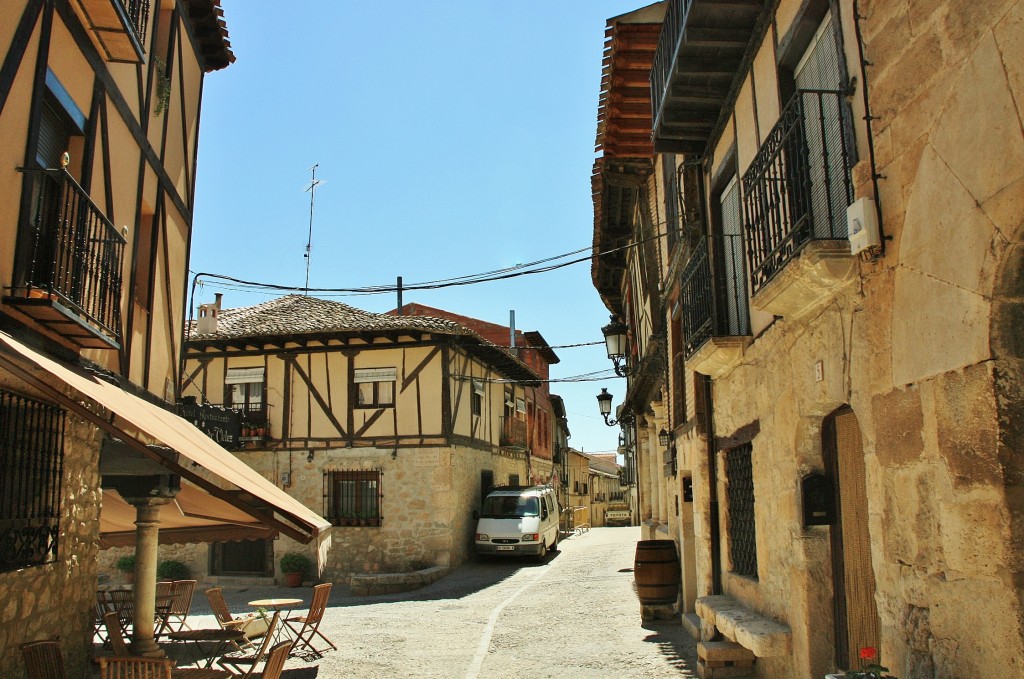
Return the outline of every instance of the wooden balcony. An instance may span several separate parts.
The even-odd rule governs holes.
[[[669,0],[663,27],[651,71],[651,93],[654,116],[653,131],[654,149],[658,152],[702,153],[718,121],[736,78],[740,75],[742,61],[762,10],[762,0]]]
[[[525,449],[527,446],[527,423],[523,420],[510,416],[502,417],[499,445],[504,448]]]
[[[125,239],[72,176],[62,169],[54,170],[24,170],[28,203],[22,207],[26,218],[19,230],[15,281],[4,301],[59,335],[82,348],[119,349],[121,334],[121,276]]]
[[[93,34],[107,60],[112,62],[143,63],[145,52],[143,45],[150,13],[151,0],[73,0],[86,26]]]

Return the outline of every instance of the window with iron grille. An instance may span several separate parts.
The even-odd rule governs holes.
[[[508,482],[509,486],[514,487],[519,486],[520,482],[520,478],[518,474],[510,474],[508,478]]]
[[[380,526],[382,518],[381,508],[382,500],[382,472],[378,470],[368,471],[338,471],[325,473],[325,516],[334,526]]]
[[[5,391],[0,390],[0,508],[0,572],[52,562],[57,559],[64,449],[63,445],[66,413],[59,407]]]
[[[757,564],[755,518],[754,508],[755,502],[752,468],[752,444],[748,443],[726,452],[729,546],[733,572],[742,575],[757,579]]]

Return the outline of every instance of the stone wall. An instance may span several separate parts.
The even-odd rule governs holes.
[[[95,427],[70,414],[67,418],[64,442],[64,463],[62,483],[60,532],[57,561],[48,564],[0,573],[0,677],[21,677],[24,671],[19,645],[25,642],[60,637],[69,677],[85,676],[92,654],[91,637],[96,585],[96,555],[98,551],[100,494],[98,469],[101,435]],[[22,382],[0,371],[0,388],[36,398],[42,398]]]

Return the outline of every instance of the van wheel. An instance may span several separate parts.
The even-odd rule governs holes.
[[[553,543],[550,548],[550,551],[555,552],[559,550],[558,542],[559,544],[559,537],[557,533],[557,531],[555,537],[555,538]]]
[[[539,562],[543,562],[547,555],[547,547],[546,542],[542,541],[540,550],[535,559]]]

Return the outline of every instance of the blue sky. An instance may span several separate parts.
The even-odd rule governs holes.
[[[305,249],[309,230],[309,167],[319,163],[309,276],[311,288],[351,288],[431,281],[500,269],[590,247],[594,216],[590,184],[606,19],[643,6],[643,2],[605,0],[496,2],[491,0],[379,3],[320,0],[283,4],[266,0],[221,0],[237,63],[205,77],[191,270],[301,287],[306,275]],[[552,346],[598,341],[608,314],[592,286],[589,261],[542,274],[438,290],[406,291],[403,299],[502,324],[515,309],[517,329],[539,331]],[[555,349],[562,361],[551,369],[554,380],[604,370],[607,380],[550,385],[566,402],[573,447],[589,452],[613,450],[618,429],[606,427],[598,414],[595,395],[605,386],[620,400],[626,384],[612,375],[602,346]],[[284,293],[258,293],[210,281],[197,292],[197,303],[223,291],[227,307],[251,305]],[[396,307],[395,294],[344,296],[317,294],[378,313]]]

